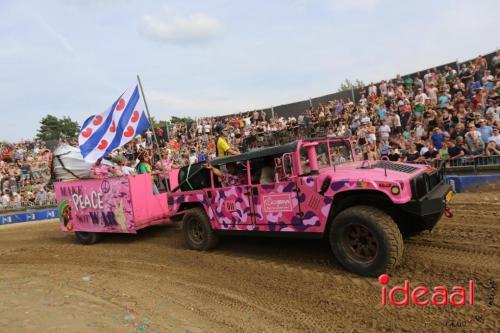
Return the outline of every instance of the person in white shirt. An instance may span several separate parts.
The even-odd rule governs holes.
[[[486,111],[485,114],[486,117],[490,117],[492,121],[499,121],[500,119],[500,106],[496,105],[498,103],[495,101],[490,99],[489,106]]]
[[[367,100],[364,94],[362,94],[360,99],[358,103],[359,103],[360,106],[366,106],[367,104]]]
[[[211,130],[211,125],[210,123],[206,123],[204,126],[204,129],[206,134],[210,134]]]
[[[388,91],[388,89],[387,84],[385,80],[383,80],[380,85],[379,87],[381,95],[387,95]]]
[[[145,133],[146,137],[146,142],[148,146],[152,145],[152,139],[153,133],[149,127]]]
[[[434,86],[434,84],[432,81],[428,90],[428,96],[430,100],[436,104],[437,104],[438,98],[437,99],[438,88]]]
[[[489,142],[493,141],[498,146],[500,146],[500,133],[499,135],[500,130],[496,127],[494,127],[491,135],[488,140]]]
[[[1,201],[3,209],[4,208],[8,208],[10,204],[10,197],[8,193],[6,191],[1,197]]]
[[[16,192],[14,192],[13,195],[13,207],[16,208],[21,208],[21,195],[20,195]]]
[[[422,88],[418,88],[418,93],[415,97],[415,104],[418,104],[425,105],[425,101],[429,98],[422,90]]]
[[[194,164],[198,162],[198,157],[197,159],[196,151],[193,149],[192,148],[189,158],[189,164]]]
[[[384,121],[382,127],[381,125],[379,129],[380,135],[380,136],[382,140],[390,138],[389,137],[391,132],[391,128],[390,127],[387,123],[387,121]]]
[[[376,95],[377,95],[377,88],[372,82],[368,88],[368,92],[369,96]]]

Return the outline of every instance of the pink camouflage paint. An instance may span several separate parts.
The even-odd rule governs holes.
[[[324,233],[332,205],[337,194],[348,191],[365,191],[369,190],[384,193],[393,203],[398,204],[408,202],[412,196],[411,188],[408,184],[412,177],[430,170],[426,165],[414,165],[415,171],[410,174],[406,174],[392,170],[367,168],[362,162],[352,162],[318,170],[318,174],[304,177],[293,175],[287,180],[275,183],[234,186],[223,188],[209,188],[193,191],[169,193],[173,200],[170,209],[173,215],[188,207],[187,203],[198,203],[202,205],[214,230],[239,231],[303,232],[308,233]],[[329,184],[327,189],[321,194],[321,189],[327,179]]]

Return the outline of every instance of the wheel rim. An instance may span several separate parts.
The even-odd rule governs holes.
[[[374,233],[368,228],[360,224],[350,224],[344,228],[342,238],[342,245],[349,257],[358,262],[364,263],[368,263],[374,260],[378,253],[378,248],[379,248],[377,239]]]
[[[191,242],[196,244],[198,245],[203,243],[204,239],[204,231],[202,223],[197,219],[190,219],[188,222],[188,227],[189,225],[188,231],[188,235]]]

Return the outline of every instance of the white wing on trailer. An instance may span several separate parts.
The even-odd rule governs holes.
[[[53,172],[56,180],[65,180],[83,178],[90,178],[90,169],[93,164],[85,162],[79,148],[71,146],[67,144],[64,144],[55,149],[53,156]]]

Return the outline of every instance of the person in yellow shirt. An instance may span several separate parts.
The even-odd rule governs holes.
[[[231,147],[227,141],[227,130],[221,125],[217,125],[219,126],[215,129],[218,133],[218,135],[216,139],[216,157],[222,157],[232,155],[238,155],[239,151],[232,148]]]

